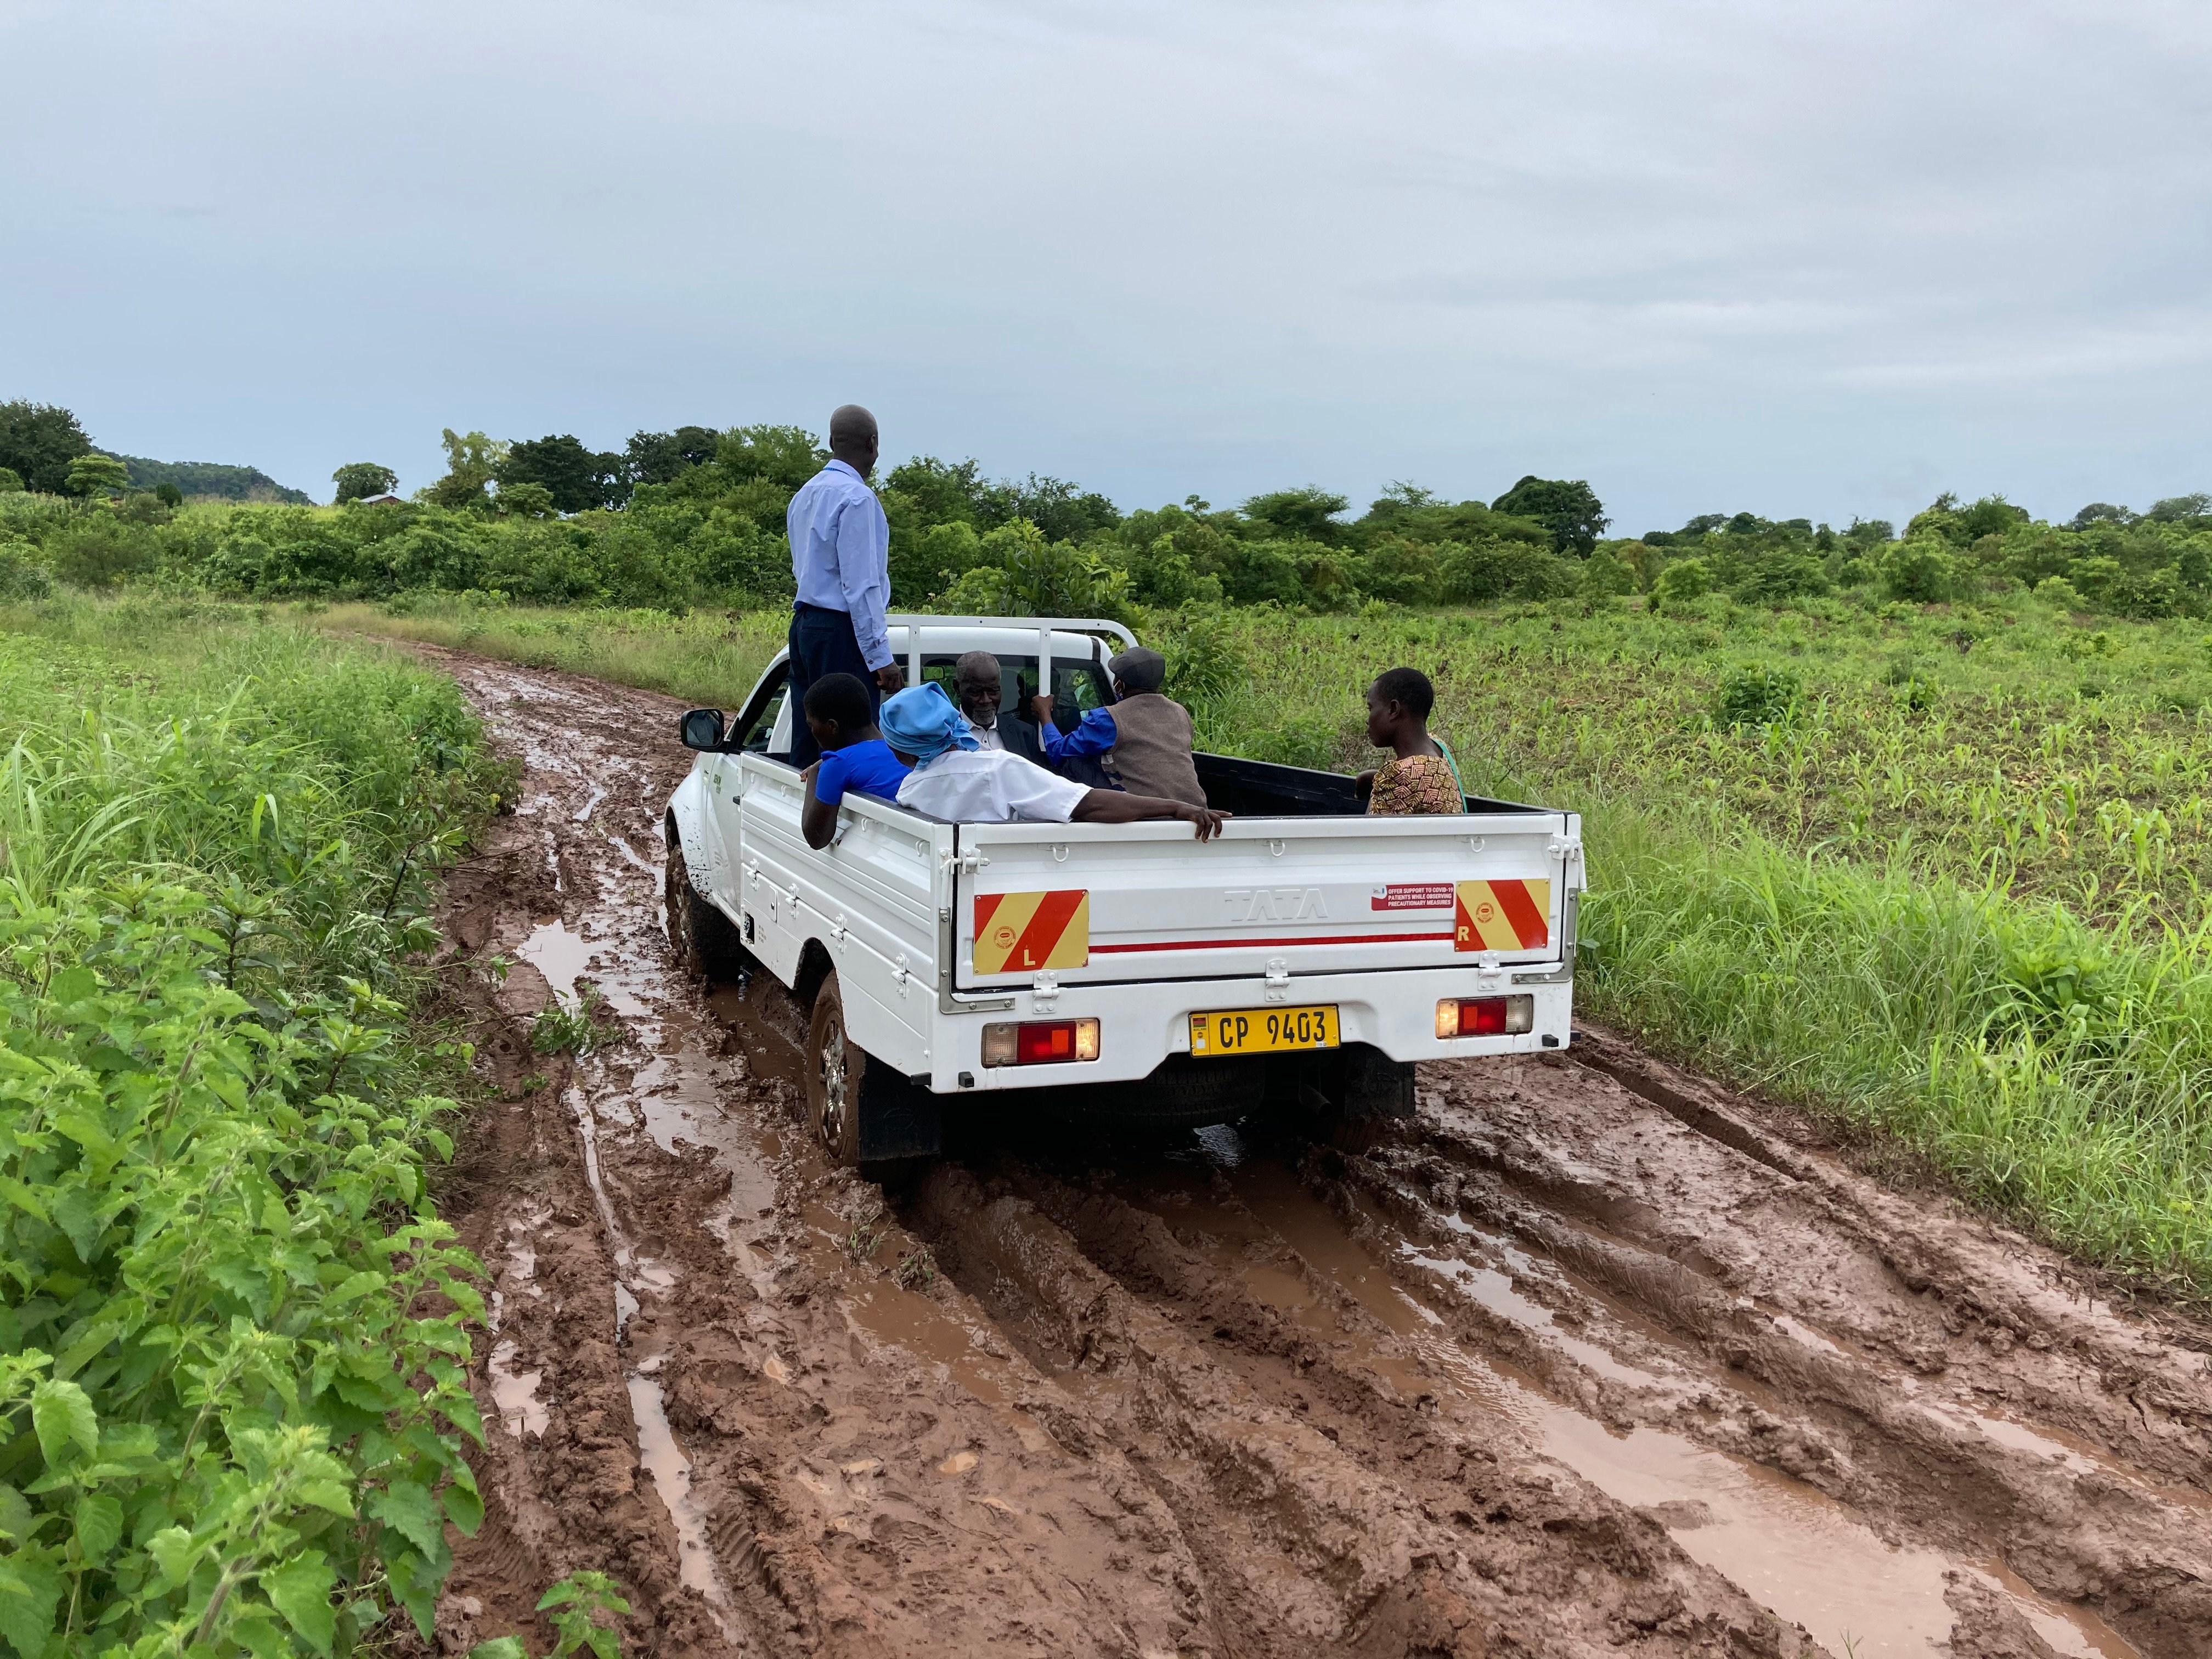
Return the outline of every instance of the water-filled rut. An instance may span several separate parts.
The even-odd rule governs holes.
[[[822,1161],[798,1110],[805,1012],[769,980],[703,988],[677,971],[662,915],[662,804],[684,767],[670,700],[553,672],[434,653],[526,766],[520,799],[448,887],[446,978],[500,1097],[472,1125],[445,1204],[493,1278],[492,1329],[478,1346],[488,1524],[458,1549],[440,1626],[448,1651],[513,1629],[542,1642],[533,1603],[556,1577],[597,1567],[625,1586],[633,1653],[1214,1655],[1559,1653],[2127,1656],[2212,1656],[2212,1395],[2202,1329],[2107,1304],[2047,1251],[1856,1173],[1811,1130],[1589,1032],[1566,1056],[1424,1068],[1417,1121],[1367,1156],[1347,1158],[1257,1121],[1164,1143],[1066,1137],[1005,1123],[960,1127],[949,1157],[887,1192]],[[534,1052],[532,1024],[550,1007],[592,1021],[587,1053]]]

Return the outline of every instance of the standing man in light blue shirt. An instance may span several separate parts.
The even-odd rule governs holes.
[[[820,757],[813,736],[799,716],[809,684],[831,673],[850,673],[867,686],[872,713],[883,696],[901,690],[904,678],[890,649],[885,619],[890,597],[887,519],[867,481],[878,454],[878,431],[873,415],[859,405],[843,405],[833,413],[830,425],[830,462],[794,495],[786,515],[797,592],[790,630],[787,705],[793,712],[792,764],[803,769]]]

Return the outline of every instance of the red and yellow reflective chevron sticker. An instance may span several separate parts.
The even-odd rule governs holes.
[[[1549,879],[1460,882],[1455,886],[1455,951],[1462,952],[1509,951],[1544,946],[1548,941]]]
[[[1080,967],[1087,963],[1089,951],[1089,906],[1086,889],[1054,891],[977,895],[975,901],[975,971],[980,975]]]

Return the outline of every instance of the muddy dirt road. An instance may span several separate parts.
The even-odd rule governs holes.
[[[769,980],[703,989],[675,971],[663,933],[660,805],[684,764],[666,698],[440,653],[527,769],[520,805],[450,884],[447,956],[504,1098],[477,1119],[446,1203],[495,1277],[495,1327],[477,1354],[489,1520],[459,1551],[439,1632],[448,1651],[515,1629],[543,1645],[531,1605],[554,1577],[599,1567],[628,1587],[633,1654],[1180,1656],[1576,1654],[2212,1656],[2212,1392],[2205,1332],[2094,1300],[2045,1251],[1864,1179],[1806,1130],[1587,1032],[1566,1056],[1424,1068],[1418,1121],[1365,1158],[1317,1152],[1261,1124],[1150,1145],[1069,1142],[1005,1124],[891,1193],[825,1166],[798,1112],[801,1011]],[[591,988],[601,998],[600,1046],[581,1059],[531,1053],[530,1021]]]

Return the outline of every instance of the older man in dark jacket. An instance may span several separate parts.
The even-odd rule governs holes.
[[[1048,765],[1036,727],[1000,707],[1004,699],[1003,666],[994,653],[979,650],[964,653],[956,663],[956,701],[982,750],[1003,749],[1042,766]]]

